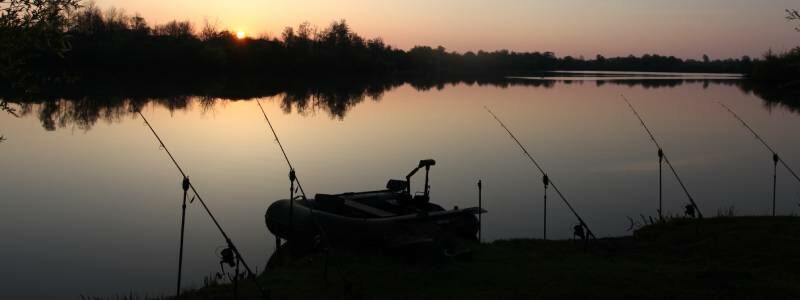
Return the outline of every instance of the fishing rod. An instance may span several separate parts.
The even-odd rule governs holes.
[[[290,170],[290,177],[293,178],[293,182],[297,182],[298,187],[304,200],[306,199],[306,195],[300,182],[298,177],[296,175],[294,167],[293,167],[289,158],[274,128],[263,107],[257,99],[256,102],[261,110],[262,114],[267,122],[272,133],[281,151]]]
[[[689,200],[694,210],[697,211],[699,218],[703,219],[703,215],[696,203],[683,182],[680,178],[677,172],[664,152],[662,148],[649,128],[645,123],[643,119],[625,95],[621,95],[622,99],[626,102],[628,106],[640,122],[642,126],[645,130],[649,136],[651,141],[654,143],[659,150],[659,157],[663,159],[666,163],[670,169]]]
[[[743,126],[749,130],[755,137],[758,140],[774,155],[777,155],[777,152],[758,134],[754,130],[737,114],[729,107],[721,102],[717,102],[724,108],[730,112],[733,116],[741,122]],[[777,161],[781,163],[793,176],[800,183],[800,178],[790,166],[779,156]]]
[[[544,170],[534,158],[521,143],[505,124],[500,120],[498,116],[493,113],[486,105],[484,108],[500,125],[509,135],[513,139],[523,152],[540,172],[541,172],[543,176],[548,176]],[[582,227],[585,228],[589,237],[596,239],[596,237],[588,226],[565,197],[552,180],[548,178],[548,182],[577,219]]]
[[[289,166],[289,179],[293,185],[297,181],[297,188],[300,189],[300,196],[305,200],[307,200],[305,191],[303,191],[303,187],[300,183],[300,179],[298,178],[291,161],[286,153],[286,150],[284,149],[278,134],[267,116],[267,113],[259,100],[256,99],[256,103],[261,111],[261,113],[269,126],[270,131],[272,131],[272,135],[280,148],[287,165]],[[318,220],[313,206],[309,205],[308,208],[309,214],[314,225],[319,231],[323,241],[329,248],[333,248],[327,233]],[[291,196],[289,200],[289,235],[291,235],[293,230],[292,225],[292,217],[294,214],[294,196]],[[327,279],[328,267],[328,253],[326,250],[325,267],[325,275]],[[339,275],[343,280],[348,281],[340,269],[339,270]],[[290,187],[290,193],[293,193],[295,187]]]
[[[773,166],[773,188],[772,211],[772,215],[775,216],[776,214],[776,202],[777,170],[777,165],[779,161],[793,176],[800,183],[800,178],[778,154],[769,144],[736,113],[728,106],[721,102],[717,101],[720,105],[733,115],[736,119],[740,121],[742,125],[752,133],[756,139],[760,141],[772,154]]]
[[[264,299],[269,299],[269,296],[256,279],[256,275],[245,261],[239,251],[210,210],[201,196],[193,184],[187,180],[183,181],[192,191],[201,204],[204,209],[219,231],[224,238],[228,246],[235,254],[237,259],[242,263],[248,274],[253,280],[256,286]],[[137,111],[159,143],[161,148],[163,148],[184,179],[187,179],[188,177],[164,143],[153,127],[141,112],[142,111]]]
[[[259,100],[256,98],[256,102],[263,116],[267,122],[276,142],[277,142],[281,151],[290,170],[289,174],[291,187],[290,188],[290,194],[293,195],[294,190],[293,185],[296,182],[301,194],[302,200],[308,200],[293,166],[272,124]],[[320,232],[320,234],[322,241],[329,249],[333,248],[327,233],[316,217],[316,214],[313,205],[308,205],[309,214],[314,225]],[[293,230],[292,225],[293,208],[295,197],[290,195],[289,230],[290,230],[289,235],[291,236]],[[339,276],[344,281],[349,282],[339,266],[337,268]],[[326,251],[325,268],[325,276],[327,279],[328,261],[329,251]],[[276,237],[279,241],[281,239]]]
[[[482,180],[478,180],[477,184],[478,190],[478,205],[479,211],[482,211]],[[482,214],[478,214],[478,237],[479,243],[482,243]]]

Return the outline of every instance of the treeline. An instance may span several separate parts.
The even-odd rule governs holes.
[[[775,53],[770,49],[761,60],[756,63],[749,74],[752,79],[769,82],[776,84],[779,89],[787,89],[798,90],[797,87],[800,86],[800,47],[796,47],[788,51],[780,53]],[[796,9],[786,9],[786,19],[795,24],[795,30],[800,31],[800,12]],[[792,96],[794,100],[796,104],[799,92],[794,92]]]
[[[762,81],[781,82],[795,86],[800,84],[800,47],[781,53],[777,54],[771,51],[767,52],[762,59],[755,63],[750,74],[751,78]]]
[[[41,55],[28,63],[27,68],[40,73],[63,72],[80,75],[85,73],[106,74],[117,76],[137,76],[179,72],[192,73],[202,72],[217,73],[250,73],[288,75],[426,73],[449,74],[493,74],[518,75],[524,72],[554,70],[589,70],[704,72],[725,72],[748,73],[754,62],[749,58],[718,60],[685,60],[671,56],[651,55],[606,58],[599,55],[591,59],[570,56],[558,57],[553,52],[515,52],[504,50],[489,52],[484,51],[460,53],[448,51],[443,47],[418,46],[408,50],[397,49],[388,45],[380,38],[367,39],[354,32],[344,20],[335,22],[320,30],[306,23],[295,28],[287,27],[279,37],[237,38],[234,33],[218,29],[208,22],[199,28],[186,21],[174,21],[164,24],[152,26],[138,14],[132,16],[113,8],[103,12],[92,4],[72,13],[64,29],[68,33],[70,48],[64,55]]]

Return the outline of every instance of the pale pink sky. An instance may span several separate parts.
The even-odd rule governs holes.
[[[651,53],[698,59],[705,52],[713,58],[738,57],[744,55],[757,56],[770,48],[779,52],[800,45],[800,34],[784,17],[785,8],[800,8],[800,2],[791,0],[521,0],[380,0],[368,1],[346,0],[246,0],[234,1],[212,0],[95,0],[100,8],[118,7],[129,13],[140,13],[151,23],[163,23],[172,19],[189,20],[199,26],[206,19],[217,22],[220,28],[245,31],[253,37],[265,33],[277,37],[285,26],[295,26],[306,21],[323,28],[334,20],[346,19],[355,31],[366,38],[381,37],[391,45],[405,49],[418,45],[443,46],[450,50],[465,51],[509,49],[515,51],[552,51],[561,56],[568,55],[592,57],[598,53],[608,56]]]

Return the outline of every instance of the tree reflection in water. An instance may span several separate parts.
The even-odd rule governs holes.
[[[491,86],[502,88],[520,86],[550,89],[557,84],[573,85],[580,84],[638,86],[646,89],[671,88],[686,84],[701,83],[706,87],[711,84],[734,85],[746,93],[752,93],[763,100],[767,110],[780,105],[796,113],[800,112],[799,92],[772,86],[766,86],[743,80],[709,79],[663,79],[619,80],[615,79],[586,81],[580,80],[550,80],[501,77],[395,77],[360,78],[314,79],[304,81],[292,80],[257,79],[171,80],[162,80],[154,82],[95,82],[90,86],[78,85],[49,89],[49,93],[25,94],[16,94],[10,91],[2,91],[3,110],[21,116],[36,115],[45,130],[52,130],[69,127],[88,131],[99,121],[114,123],[129,117],[146,105],[160,106],[171,112],[199,107],[202,113],[213,111],[214,107],[223,101],[242,101],[270,97],[280,99],[280,106],[285,113],[309,114],[323,111],[332,118],[343,119],[348,111],[366,100],[379,101],[384,93],[406,84],[419,91],[440,90],[448,86],[465,85]]]

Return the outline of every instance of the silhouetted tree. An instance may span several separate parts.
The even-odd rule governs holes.
[[[158,36],[165,36],[182,39],[188,39],[193,38],[193,27],[190,22],[186,21],[171,21],[163,25],[154,26],[153,33]]]
[[[0,2],[0,49],[0,78],[5,82],[18,82],[27,80],[29,75],[22,70],[34,58],[47,55],[61,55],[70,48],[65,31],[68,20],[67,14],[78,7],[78,0],[12,0]]]
[[[786,9],[786,14],[787,12],[786,18],[787,20],[795,22],[800,21],[800,11],[799,11],[796,9]],[[795,29],[798,31],[800,31],[800,26],[796,26]]]
[[[204,22],[202,29],[200,30],[199,37],[201,40],[206,41],[213,40],[221,37],[220,34],[221,33],[217,28],[216,22],[212,24],[207,18]]]
[[[747,57],[746,65],[750,66],[750,77],[757,80],[764,81],[782,82],[784,86],[789,86],[796,87],[800,82],[800,46],[786,52],[776,54],[770,49],[764,54],[761,60],[752,61]],[[800,11],[793,9],[786,9],[786,19],[793,22],[800,22]],[[796,26],[795,29],[800,31],[800,27]]]
[[[139,35],[140,36],[144,36],[150,33],[150,29],[145,20],[142,16],[137,13],[130,20],[130,30]]]
[[[28,71],[28,65],[30,61],[42,56],[60,56],[70,48],[65,32],[68,13],[72,11],[78,7],[78,0],[13,0],[0,2],[0,81],[4,86],[0,86],[0,89],[17,88],[26,91],[32,89],[31,81],[36,79],[47,80],[41,77],[35,79]],[[1,110],[17,117],[16,110],[10,107],[8,99],[2,98],[0,102],[0,110]],[[0,135],[0,142],[6,140],[5,136]]]

